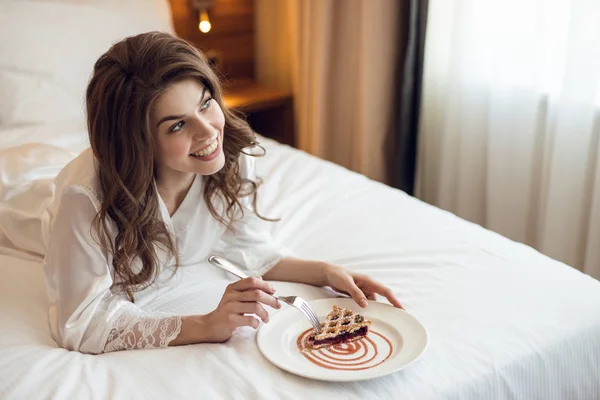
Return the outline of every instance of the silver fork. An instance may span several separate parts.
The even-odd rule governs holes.
[[[308,303],[302,298],[298,296],[273,296],[277,299],[299,310],[310,322],[314,329],[318,332],[320,329],[320,323],[316,314]],[[221,257],[212,255],[207,260],[212,264],[233,274],[243,280],[249,276],[242,271],[242,270],[229,261]]]

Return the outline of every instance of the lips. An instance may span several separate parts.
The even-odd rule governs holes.
[[[218,138],[215,138],[211,144],[204,148],[196,152],[190,153],[190,155],[197,157],[206,157],[210,155],[215,152],[218,148],[218,144],[219,144]]]

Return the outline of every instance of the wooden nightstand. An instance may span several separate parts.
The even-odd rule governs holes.
[[[294,129],[293,106],[293,98],[290,92],[269,88],[251,80],[243,79],[234,81],[224,86],[225,96],[225,103],[228,107],[243,113],[251,127],[259,134],[294,147],[296,143]]]

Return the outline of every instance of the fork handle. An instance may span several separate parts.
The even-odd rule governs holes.
[[[241,279],[245,279],[249,276],[232,263],[221,257],[212,255],[207,259],[210,263],[231,273]]]
[[[207,259],[210,263],[231,273],[241,279],[245,279],[249,276],[242,271],[242,270],[232,263],[221,257],[212,255]],[[274,297],[281,300],[279,296],[271,295]]]

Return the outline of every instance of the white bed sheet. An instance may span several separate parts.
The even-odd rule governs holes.
[[[0,254],[0,398],[15,399],[109,398],[114,399],[189,398],[266,399],[334,398],[471,399],[600,399],[600,283],[523,245],[518,244],[383,185],[293,149],[266,140],[268,156],[258,161],[259,173],[267,182],[260,192],[260,209],[269,216],[281,216],[283,221],[273,225],[273,231],[300,256],[330,261],[373,276],[391,286],[408,310],[424,322],[430,334],[430,345],[421,359],[407,369],[387,377],[359,383],[340,384],[311,381],[279,370],[260,355],[252,329],[241,330],[226,344],[202,344],[161,350],[133,351],[92,356],[63,350],[52,341],[46,319],[46,298],[40,262]],[[190,314],[207,312],[215,307],[228,281],[206,282],[191,277],[179,293],[169,293],[152,305],[154,309]],[[329,296],[327,290],[296,284],[277,283],[279,294],[296,294],[312,299]],[[40,138],[49,143],[71,143],[73,154],[82,149],[81,134]],[[0,135],[0,149],[7,145]],[[20,144],[24,138],[9,143]]]

